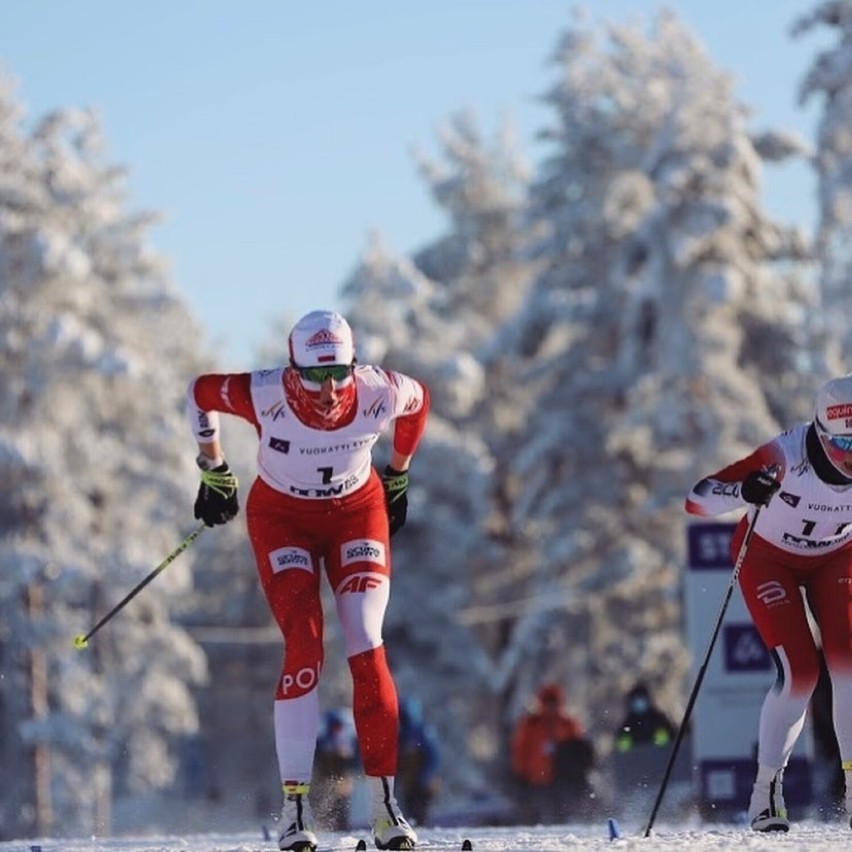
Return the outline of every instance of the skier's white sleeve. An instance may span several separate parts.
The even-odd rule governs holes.
[[[691,514],[707,516],[714,516],[741,508],[744,504],[740,491],[740,482],[724,481],[710,477],[707,477],[698,482],[690,491],[686,499],[686,510]]]
[[[196,440],[201,443],[210,443],[218,440],[220,433],[220,419],[217,411],[205,411],[197,405],[195,394],[195,378],[188,385],[186,400],[186,409],[192,432]]]

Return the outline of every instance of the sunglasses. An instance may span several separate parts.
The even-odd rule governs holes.
[[[852,452],[852,435],[835,435],[829,432],[818,418],[814,421],[820,434],[828,443],[833,448],[841,452]]]
[[[832,435],[824,433],[827,440],[833,447],[843,452],[852,452],[852,435]]]
[[[306,381],[316,384],[322,384],[325,380],[330,378],[336,382],[342,382],[351,376],[352,372],[352,366],[348,365],[334,364],[336,365],[305,367],[295,367],[300,377]]]

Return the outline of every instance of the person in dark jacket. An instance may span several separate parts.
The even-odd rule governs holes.
[[[671,743],[676,733],[674,725],[666,714],[656,706],[646,685],[640,681],[628,693],[625,700],[626,714],[616,733],[616,749],[621,752],[625,752],[639,745],[667,746]]]

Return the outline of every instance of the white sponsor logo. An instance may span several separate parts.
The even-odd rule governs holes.
[[[768,581],[757,585],[757,596],[759,600],[767,606],[785,600],[787,596],[783,585],[777,581]]]
[[[295,687],[304,692],[309,691],[316,686],[319,676],[318,670],[310,667],[304,667],[293,674],[286,673],[282,676],[281,685],[283,694],[286,695]]]
[[[310,554],[307,550],[298,547],[288,546],[270,552],[269,557],[270,563],[273,573],[278,573],[285,570],[292,569],[298,569],[313,573],[314,570]]]
[[[363,539],[344,543],[341,547],[341,563],[344,567],[356,562],[371,562],[382,566],[386,564],[384,543],[375,540]]]

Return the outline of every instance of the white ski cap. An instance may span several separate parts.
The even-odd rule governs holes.
[[[852,434],[852,374],[830,380],[820,389],[816,397],[815,416],[818,425],[824,431],[832,435],[847,435]]]
[[[341,314],[331,311],[317,310],[304,315],[293,327],[289,336],[289,346],[290,358],[294,364],[303,367],[309,367],[336,364],[352,364],[355,358],[353,336],[349,324]]]

